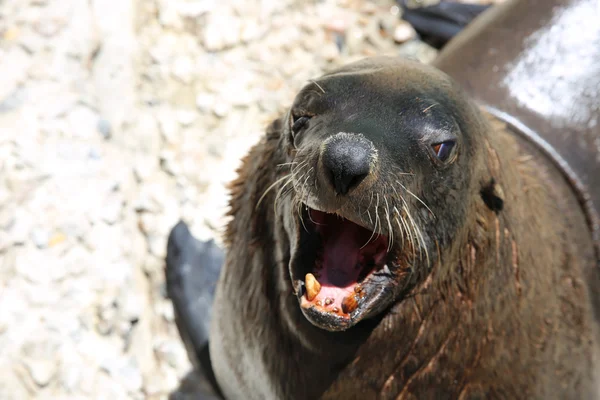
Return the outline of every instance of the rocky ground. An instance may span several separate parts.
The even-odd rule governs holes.
[[[419,41],[392,0],[365,1],[351,0],[88,0],[0,0],[0,399],[165,398],[175,391],[191,367],[173,324],[173,310],[165,295],[163,269],[168,231],[181,218],[190,224],[196,237],[220,239],[227,197],[224,184],[233,177],[240,158],[262,133],[264,126],[292,100],[295,91],[311,78],[336,65],[374,54],[402,54],[430,62],[437,51]]]

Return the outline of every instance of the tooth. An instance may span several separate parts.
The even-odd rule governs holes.
[[[356,297],[357,296],[353,294],[344,298],[342,302],[342,311],[347,314],[350,313],[356,309],[358,305]]]
[[[332,304],[333,303],[333,299],[328,297],[325,300],[325,305],[328,306]]]
[[[319,293],[321,289],[321,285],[312,273],[308,273],[305,277],[306,296],[309,301],[312,301]]]

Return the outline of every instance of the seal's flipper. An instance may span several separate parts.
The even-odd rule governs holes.
[[[224,258],[224,253],[213,241],[201,242],[195,239],[184,222],[180,221],[172,230],[168,240],[166,262],[166,271],[167,293],[173,304],[175,310],[176,324],[191,360],[197,370],[201,372],[218,394],[219,390],[210,363],[208,348],[212,306],[216,284]]]
[[[403,10],[402,18],[411,24],[419,34],[423,41],[437,48],[441,48],[472,21],[476,17],[482,12],[486,10],[490,6],[484,5],[459,3],[448,1],[442,1],[438,4],[431,6],[412,8],[407,6],[408,0],[399,0],[398,2]]]

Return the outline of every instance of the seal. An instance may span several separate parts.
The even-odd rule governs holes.
[[[507,128],[506,124],[479,110],[450,78],[433,67],[395,58],[372,58],[355,63],[325,75],[302,88],[288,113],[270,126],[264,139],[249,152],[232,187],[231,216],[226,234],[228,250],[215,295],[209,347],[214,372],[225,398],[351,398],[400,397],[435,398],[480,396],[545,398],[577,393],[583,398],[596,395],[597,329],[588,282],[596,282],[594,246],[586,218],[572,189],[550,160]]]
[[[476,105],[450,76],[433,67],[395,58],[372,58],[351,64],[314,80],[300,91],[288,113],[272,123],[260,143],[250,151],[231,187],[231,219],[226,232],[227,251],[214,298],[210,328],[210,364],[224,398],[332,399],[345,398],[598,398],[598,256],[595,250],[594,196],[588,197],[557,158],[492,107]],[[460,70],[451,68],[461,54],[447,53],[438,65],[460,78]],[[174,296],[175,310],[193,321],[184,296]],[[181,240],[170,240],[170,255],[187,248]],[[177,257],[169,258],[167,271],[177,269]],[[585,135],[600,136],[588,122]],[[581,103],[590,110],[589,99],[600,97],[598,92]],[[181,292],[192,283],[179,279]],[[597,175],[587,174],[583,182],[592,182]],[[505,106],[498,95],[495,107]],[[572,1],[575,7],[588,1]],[[183,231],[180,224],[172,236]],[[457,43],[468,43],[468,35]],[[488,26],[496,27],[490,16]],[[585,171],[581,162],[576,171]]]

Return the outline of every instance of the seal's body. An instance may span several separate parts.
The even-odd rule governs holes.
[[[431,67],[397,59],[375,58],[353,64],[316,80],[301,91],[288,115],[272,124],[265,138],[249,153],[232,188],[232,220],[227,231],[228,253],[215,296],[210,348],[216,376],[227,398],[406,398],[445,398],[477,395],[514,398],[595,397],[597,327],[588,284],[596,281],[594,248],[586,218],[570,186],[552,164],[532,146],[510,132],[504,123],[478,110],[447,77]]]
[[[393,58],[372,58],[349,65],[313,81],[300,91],[288,113],[272,123],[262,141],[249,152],[232,187],[231,218],[226,234],[227,252],[215,294],[210,332],[210,360],[218,383],[225,398],[287,399],[342,398],[598,398],[598,271],[596,197],[585,186],[596,178],[580,161],[572,169],[564,151],[551,152],[543,138],[548,125],[534,125],[531,115],[489,96],[480,109],[453,80],[436,68]],[[182,278],[170,288],[178,316],[191,319],[185,291],[192,281]],[[455,77],[470,92],[480,84],[453,68],[458,59],[446,52],[437,65]],[[170,240],[168,263],[172,276],[190,274],[178,267],[182,241]],[[582,104],[589,111],[600,96],[599,74]],[[600,131],[587,120],[582,130],[586,139],[600,140]],[[470,53],[463,48],[470,38],[463,35],[455,47],[477,59],[478,52]],[[527,115],[524,135],[517,120],[504,115],[513,111],[513,117]],[[206,326],[192,327],[205,344]],[[560,122],[573,133],[578,121]],[[590,0],[564,1],[576,8]]]

